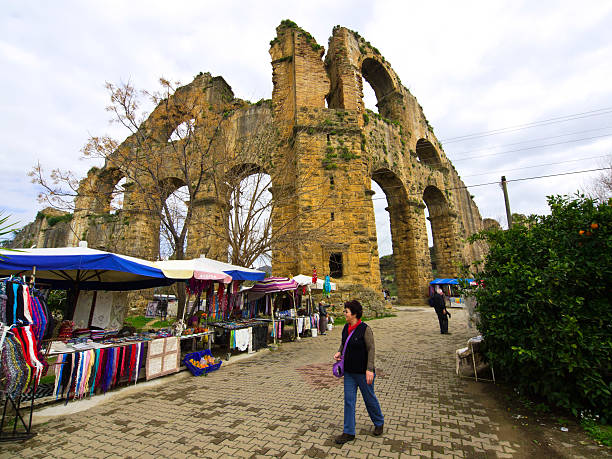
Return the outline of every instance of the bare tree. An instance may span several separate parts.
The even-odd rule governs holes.
[[[39,161],[28,173],[32,183],[38,184],[44,189],[38,193],[38,199],[39,203],[43,204],[62,211],[74,212],[75,208],[74,200],[78,193],[79,184],[79,180],[72,171],[63,171],[57,168],[51,170],[48,177]]]
[[[597,177],[593,178],[586,186],[585,192],[591,197],[601,202],[606,202],[612,198],[612,156],[608,156],[606,160],[602,163],[601,167],[606,169],[600,172]]]

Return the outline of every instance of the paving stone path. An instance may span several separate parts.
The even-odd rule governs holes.
[[[454,349],[465,346],[467,338],[475,334],[465,326],[464,311],[455,309],[450,324],[451,335],[440,335],[435,314],[429,307],[398,312],[397,317],[371,321],[376,343],[378,374],[374,385],[386,419],[384,436],[372,437],[373,428],[360,396],[357,407],[357,439],[339,447],[333,443],[334,437],[342,432],[343,416],[342,383],[331,374],[332,356],[339,346],[340,327],[326,335],[281,345],[277,352],[259,352],[256,356],[227,365],[205,377],[194,377],[185,373],[165,378],[162,384],[125,395],[111,398],[106,402],[82,412],[58,417],[35,427],[38,435],[29,441],[15,444],[0,444],[0,457],[69,458],[239,457],[394,457],[526,457],[530,456],[513,435],[506,435],[468,386],[476,383],[455,377]]]

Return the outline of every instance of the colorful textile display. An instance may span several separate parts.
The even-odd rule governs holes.
[[[213,284],[213,282],[209,280],[200,280],[192,277],[192,278],[186,281],[187,287],[187,293],[193,295],[201,294],[202,292],[206,292],[211,284]]]
[[[329,297],[331,292],[331,283],[330,276],[326,274],[325,279],[323,291],[323,296],[325,296]]]
[[[2,325],[0,344],[0,389],[13,399],[18,398],[33,380],[37,385],[48,366],[40,351],[40,343],[46,334],[49,326],[52,322],[44,299],[37,297],[37,290],[33,296],[29,287],[19,278],[9,278],[0,282],[0,325]]]
[[[282,320],[278,320],[280,321],[275,322],[274,326],[270,335],[274,338],[280,339],[282,336],[283,323]]]
[[[67,400],[79,399],[97,392],[105,393],[122,382],[136,382],[139,374],[144,364],[145,342],[110,348],[92,349],[79,352],[59,355],[56,362],[57,366],[54,391],[56,399],[63,399]]]

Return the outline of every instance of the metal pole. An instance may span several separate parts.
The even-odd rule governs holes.
[[[502,175],[501,180],[501,184],[504,196],[506,213],[507,218],[508,228],[511,228],[512,224],[512,217],[510,209],[509,200],[507,190],[507,186],[506,177]]]
[[[30,288],[34,288],[36,275],[36,266],[33,266],[31,279],[30,280]]]

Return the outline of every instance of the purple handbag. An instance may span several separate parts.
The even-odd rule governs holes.
[[[339,378],[344,376],[344,355],[345,354],[347,345],[351,337],[355,330],[353,330],[348,336],[345,342],[345,344],[342,352],[341,359],[333,364],[333,375]]]

